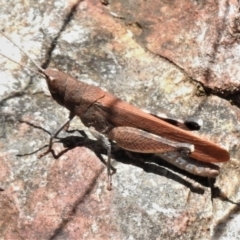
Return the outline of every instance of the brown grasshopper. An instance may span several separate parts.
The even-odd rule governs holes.
[[[210,163],[224,162],[229,160],[229,153],[224,149],[214,143],[193,134],[189,130],[195,130],[200,128],[200,122],[188,121],[183,121],[172,119],[162,115],[155,115],[140,109],[116,97],[110,93],[105,91],[100,88],[80,81],[67,74],[56,69],[50,68],[44,69],[37,63],[20,47],[2,33],[5,37],[21,50],[34,64],[38,70],[37,72],[45,78],[52,97],[57,103],[67,108],[70,112],[68,120],[51,136],[48,148],[40,157],[51,151],[53,143],[53,139],[57,137],[61,130],[65,128],[75,116],[79,117],[85,126],[89,127],[91,132],[103,145],[106,148],[108,157],[107,167],[108,177],[108,189],[111,189],[111,177],[113,173],[111,170],[111,144],[109,140],[115,141],[117,145],[126,150],[142,153],[153,153],[158,154],[165,159],[178,167],[196,175],[211,177],[215,177],[219,174],[216,166]]]

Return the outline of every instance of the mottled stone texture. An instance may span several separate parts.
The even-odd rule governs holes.
[[[140,30],[133,33],[138,42],[146,46],[150,51],[167,59],[185,72],[189,76],[202,83],[209,88],[220,91],[227,91],[230,93],[239,91],[239,84],[240,70],[234,66],[240,63],[239,40],[240,29],[239,26],[239,8],[238,1],[214,1],[210,0],[204,1],[168,1],[162,1],[154,0],[149,3],[143,0],[137,1],[126,1],[112,0],[110,6],[111,11],[122,17],[129,26],[129,30],[134,26]]]
[[[136,155],[132,158],[115,146],[113,150],[114,166],[118,171],[113,177],[113,192],[106,191],[106,168],[102,162],[106,157],[106,152],[93,138],[87,129],[76,118],[71,124],[68,132],[63,131],[54,144],[55,155],[51,153],[38,160],[37,155],[45,150],[51,132],[66,120],[68,114],[67,110],[57,104],[50,96],[44,79],[31,70],[35,68],[28,58],[4,38],[0,35],[0,52],[14,59],[30,69],[24,68],[0,56],[0,238],[8,240],[37,239],[77,240],[82,239],[211,239],[238,239],[240,228],[237,206],[220,198],[213,198],[218,186],[232,201],[240,201],[239,188],[239,139],[240,135],[239,122],[240,115],[239,106],[239,9],[237,1],[142,1],[59,0],[43,1],[30,0],[18,1],[0,1],[0,23],[6,34],[23,47],[40,64],[57,68],[68,73],[82,81],[98,86],[135,105],[149,110],[155,113],[162,112],[178,118],[196,117],[202,119],[204,123],[202,128],[197,134],[227,148],[231,154],[231,161],[221,165],[221,172],[215,183],[214,187],[210,188],[212,181],[188,174],[150,155]],[[238,106],[233,106],[230,100]]]

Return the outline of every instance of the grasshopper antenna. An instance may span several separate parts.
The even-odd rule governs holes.
[[[7,39],[16,47],[21,51],[31,60],[38,70],[38,71],[31,69],[12,59],[0,52],[0,56],[1,55],[6,58],[15,63],[23,67],[35,72],[39,74],[40,73],[44,73],[45,71],[35,60],[31,58],[29,54],[22,48],[14,42],[14,41],[4,34],[2,30],[0,30],[0,33]]]
[[[34,72],[38,74],[42,74],[40,72],[35,70],[23,65],[23,64],[20,63],[12,59],[4,54],[0,52],[0,55],[9,60],[19,65],[24,68],[29,69],[29,70]]]

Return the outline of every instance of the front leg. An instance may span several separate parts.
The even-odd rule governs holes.
[[[74,114],[70,112],[69,115],[68,119],[51,135],[49,142],[48,149],[37,157],[40,158],[44,156],[49,153],[52,149],[53,141],[54,137],[55,139],[59,133],[66,127],[68,128],[69,125],[71,121],[74,117],[75,116]]]

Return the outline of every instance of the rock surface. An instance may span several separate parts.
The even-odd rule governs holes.
[[[218,187],[230,199],[236,202],[240,201],[239,188],[239,139],[240,135],[239,122],[239,43],[239,10],[236,1],[142,1],[106,1],[94,0],[78,1],[74,0],[62,1],[26,1],[17,2],[13,1],[1,1],[0,15],[1,25],[7,35],[26,50],[34,60],[43,65],[57,68],[68,73],[82,81],[98,86],[135,105],[153,112],[161,112],[179,118],[196,117],[204,120],[204,125],[197,134],[225,147],[231,154],[231,161],[221,165],[221,172],[215,183],[215,188],[211,188],[207,179],[191,175],[151,156],[136,155],[135,160],[129,158],[126,152],[117,149],[113,151],[114,165],[118,172],[113,176],[113,191],[106,191],[107,174],[105,166],[100,160],[106,159],[106,153],[76,117],[71,124],[69,132],[62,132],[54,145],[55,158],[51,153],[38,160],[37,155],[44,151],[50,135],[61,124],[66,120],[69,112],[51,99],[44,79],[31,70],[36,69],[29,59],[5,38],[0,35],[0,52],[24,65],[22,67],[0,56],[0,191],[0,239],[72,239],[238,239],[239,225],[238,206],[215,196],[213,190]]]

